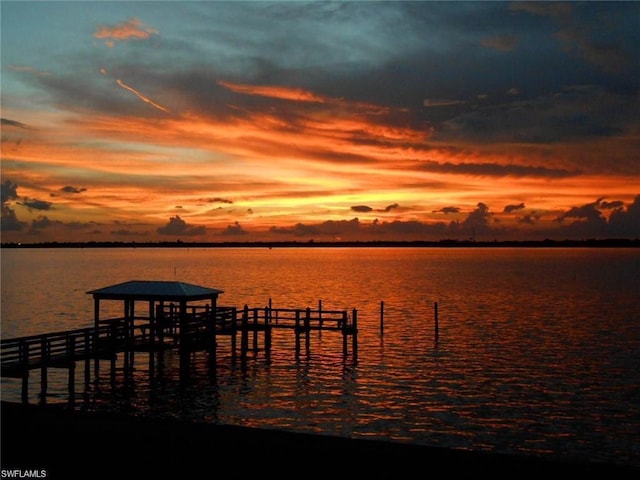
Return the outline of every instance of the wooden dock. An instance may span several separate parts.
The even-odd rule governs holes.
[[[93,373],[98,376],[101,360],[109,360],[113,376],[116,369],[116,359],[121,356],[125,371],[132,366],[134,352],[150,352],[150,376],[153,370],[153,353],[171,349],[179,352],[181,376],[189,374],[189,355],[196,351],[207,351],[211,365],[215,372],[220,336],[230,338],[231,356],[245,362],[249,352],[263,350],[269,356],[273,329],[289,329],[295,334],[295,355],[299,356],[302,350],[309,354],[311,332],[315,330],[332,331],[342,335],[343,356],[357,360],[357,310],[323,310],[320,304],[318,309],[261,308],[250,308],[246,305],[242,308],[218,306],[216,301],[219,291],[176,282],[129,282],[115,286],[89,292],[94,295],[95,305],[94,326],[58,332],[0,340],[0,376],[22,379],[21,401],[28,404],[29,392],[29,375],[31,371],[40,369],[40,403],[46,402],[48,370],[52,368],[68,369],[68,390],[70,403],[75,396],[76,369],[79,364],[84,365],[85,384],[89,384]],[[100,300],[124,301],[124,316],[104,319],[100,315]],[[149,304],[144,314],[136,311],[134,303],[142,301]],[[199,301],[208,300],[191,306],[188,301]]]
[[[308,353],[310,348],[310,333],[314,330],[332,331],[341,334],[343,339],[343,355],[357,359],[357,310],[345,311],[302,309],[293,309],[217,307],[215,311],[194,308],[188,316],[178,315],[172,306],[168,306],[160,323],[136,322],[129,318],[110,319],[99,326],[0,340],[0,365],[2,377],[22,378],[22,401],[27,404],[29,371],[40,369],[41,399],[46,397],[48,369],[55,368],[69,369],[68,387],[70,396],[74,394],[75,370],[79,364],[84,365],[85,381],[90,382],[92,364],[97,375],[101,359],[111,361],[111,370],[115,372],[115,361],[122,354],[125,367],[133,361],[131,355],[135,352],[156,352],[170,349],[178,351],[181,358],[186,358],[190,352],[207,350],[213,365],[217,360],[218,336],[230,336],[231,352],[233,357],[245,361],[249,352],[261,349],[268,355],[271,350],[272,329],[290,329],[295,335],[295,355],[299,355],[303,349]]]

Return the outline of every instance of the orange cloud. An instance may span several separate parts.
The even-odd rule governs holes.
[[[323,103],[327,101],[327,98],[302,89],[289,88],[278,86],[260,86],[243,84],[239,84],[223,81],[217,81],[218,84],[234,92],[239,93],[296,101]]]
[[[135,17],[128,21],[120,23],[112,27],[108,26],[100,26],[94,34],[94,38],[101,39],[106,39],[105,44],[110,48],[114,46],[113,40],[146,39],[159,32],[153,28],[143,27],[143,24]]]
[[[143,101],[153,106],[158,109],[168,113],[169,110],[162,106],[156,103],[145,96],[137,90],[127,85],[119,79],[117,79],[118,85],[127,90],[133,93],[137,96]]]

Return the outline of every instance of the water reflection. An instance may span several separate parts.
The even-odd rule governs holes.
[[[141,415],[178,417],[190,420],[285,429],[358,437],[374,437],[454,447],[529,453],[567,454],[612,461],[622,459],[640,464],[637,433],[640,426],[640,308],[636,292],[640,290],[640,255],[637,251],[509,250],[388,249],[194,250],[129,251],[58,252],[40,272],[38,258],[46,253],[35,251],[13,262],[22,268],[12,273],[12,285],[3,284],[2,333],[5,337],[91,325],[92,304],[85,291],[136,278],[143,272],[148,279],[173,279],[175,268],[180,280],[222,289],[221,304],[260,306],[273,302],[275,308],[317,306],[321,299],[324,309],[358,309],[359,343],[357,363],[343,357],[341,336],[325,332],[311,335],[309,351],[296,352],[292,333],[275,333],[270,357],[260,350],[244,361],[234,361],[227,344],[221,344],[214,372],[205,352],[191,356],[188,380],[181,376],[179,358],[169,352],[151,363],[147,354],[136,354],[131,375],[118,368],[114,379],[106,365],[83,391],[83,368],[76,370],[77,407],[91,410],[117,409]],[[66,371],[50,373],[47,402],[66,401]],[[20,389],[8,379],[2,379],[3,399],[20,398]],[[35,305],[24,291],[48,291]],[[58,267],[71,272],[62,285],[53,273]],[[438,338],[435,334],[434,302],[438,303]],[[60,316],[62,297],[72,314]],[[29,401],[38,402],[37,388],[31,389]],[[38,371],[34,371],[29,383],[38,385]],[[381,300],[385,303],[381,329]]]

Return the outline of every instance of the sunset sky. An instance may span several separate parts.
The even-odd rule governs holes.
[[[2,242],[85,241],[287,241],[476,239],[480,241],[611,238],[640,238],[640,2],[344,2],[179,2],[1,1]]]

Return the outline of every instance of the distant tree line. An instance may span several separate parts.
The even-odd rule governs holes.
[[[185,242],[180,240],[174,241],[146,242],[119,242],[115,241],[63,242],[20,243],[14,242],[0,244],[0,248],[216,248],[241,247],[270,248],[311,247],[530,247],[625,247],[640,247],[640,239],[615,239],[555,240],[546,239],[539,241],[483,241],[444,239],[437,241],[344,241],[322,242],[311,240],[305,242],[291,241],[265,242]]]

